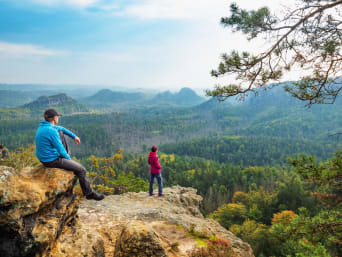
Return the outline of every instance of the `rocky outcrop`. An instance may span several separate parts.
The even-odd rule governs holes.
[[[248,257],[254,255],[249,245],[241,240],[225,229],[212,219],[205,219],[199,210],[199,206],[203,198],[196,194],[196,190],[192,188],[186,188],[175,186],[164,190],[165,196],[161,197],[156,196],[150,197],[147,192],[133,193],[129,193],[122,195],[115,195],[107,196],[104,201],[99,202],[85,201],[81,203],[78,214],[82,222],[87,226],[89,231],[96,231],[100,233],[105,241],[105,248],[106,256],[112,256],[116,257],[127,256],[188,256],[187,252],[198,245],[199,241],[204,241],[209,238],[226,238],[232,245],[233,249],[238,256]],[[145,253],[149,248],[150,254]],[[162,246],[164,251],[159,248]]]
[[[24,169],[19,174],[13,169],[4,166],[0,166],[0,256],[12,257],[23,256],[58,256],[50,253],[53,251],[57,253],[56,249],[62,248],[59,239],[67,238],[67,233],[61,237],[63,232],[67,231],[69,225],[76,222],[76,216],[79,202],[76,195],[72,193],[73,188],[76,180],[72,172],[56,169],[46,169],[41,166],[34,169]],[[80,233],[78,226],[73,226],[74,233],[72,237]],[[98,244],[91,239],[86,238],[85,242],[91,245]],[[97,250],[103,252],[103,240],[99,237],[102,243],[102,249]],[[87,256],[100,256],[95,254]]]
[[[253,256],[250,246],[245,243],[211,219],[205,219],[198,209],[203,198],[196,194],[196,189],[179,187],[166,188],[164,197],[155,196],[151,197],[145,192],[107,196],[104,200],[99,202],[85,200],[80,202],[80,197],[72,192],[76,180],[72,172],[56,169],[48,169],[41,166],[34,169],[27,169],[17,173],[11,168],[0,166],[0,256],[13,257],[21,256],[66,257],[108,257],[187,256],[190,250],[209,238],[225,238],[232,244],[232,248],[236,255],[246,257]]]

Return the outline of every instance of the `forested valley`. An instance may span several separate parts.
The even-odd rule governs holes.
[[[341,232],[338,221],[342,219],[339,211],[340,201],[341,180],[335,181],[334,175],[341,173],[341,142],[338,136],[342,129],[341,103],[339,99],[334,105],[318,105],[308,108],[301,102],[292,98],[280,88],[262,93],[257,97],[251,97],[244,101],[219,102],[214,98],[190,107],[183,106],[135,107],[121,111],[104,110],[96,111],[84,109],[85,113],[69,113],[60,118],[60,124],[74,132],[81,138],[81,146],[77,146],[70,140],[72,156],[84,164],[96,189],[107,194],[119,194],[130,191],[148,191],[149,168],[147,157],[151,145],[159,145],[160,151],[158,155],[162,166],[163,183],[166,187],[176,185],[196,188],[203,198],[202,211],[204,215],[214,218],[222,225],[244,240],[250,243],[256,256],[294,256],[299,252],[305,256],[337,256],[341,254]],[[34,163],[34,140],[35,132],[41,120],[38,116],[20,119],[6,115],[0,118],[0,141],[10,150],[10,156],[4,164],[18,165]],[[58,104],[65,107],[76,104],[64,95]],[[321,232],[327,230],[331,233],[328,238]],[[43,103],[37,110],[45,107]],[[317,230],[315,226],[323,226]],[[331,227],[335,222],[337,227]]]

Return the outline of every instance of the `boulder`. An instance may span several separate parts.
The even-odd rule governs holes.
[[[59,238],[66,226],[64,225],[75,222],[79,201],[77,195],[72,193],[76,180],[75,176],[72,172],[59,169],[49,169],[39,165],[38,167],[24,169],[19,172],[11,168],[3,166],[0,167],[0,256],[12,257],[23,256],[50,256],[51,251],[56,248]]]
[[[143,223],[135,222],[131,224],[128,224],[122,231],[116,242],[114,254],[114,257],[145,257],[154,256],[167,257],[165,250],[160,239],[158,235],[150,226],[147,226]]]

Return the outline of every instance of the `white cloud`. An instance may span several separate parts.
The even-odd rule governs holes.
[[[96,7],[100,10],[101,10],[105,12],[112,13],[117,11],[118,9],[119,11],[120,6],[117,4],[112,4],[114,3],[108,4],[104,3],[99,5]]]
[[[44,48],[40,46],[29,44],[18,44],[14,43],[2,42],[0,40],[0,55],[12,56],[14,57],[35,56],[57,56],[64,55],[67,53],[63,51],[60,51]]]
[[[254,1],[246,0],[240,0],[236,1],[230,0],[184,0],[180,1],[170,0],[141,0],[133,4],[126,7],[121,14],[135,16],[144,19],[199,19],[206,20],[213,17],[221,17],[218,15],[228,15],[229,5],[233,2],[237,2],[238,5],[243,8],[250,9],[266,6],[270,7],[274,9],[278,9],[281,2],[285,3],[285,0],[275,0],[277,1],[265,0]],[[287,4],[293,0],[291,0],[286,2]]]
[[[168,0],[147,0],[143,1],[140,1],[125,8],[123,14],[134,16],[145,19],[182,19],[201,18],[205,19],[209,16],[216,15],[218,11],[227,6],[227,1],[219,0],[184,0],[180,1]]]
[[[57,6],[64,5],[77,7],[84,8],[92,6],[99,1],[97,0],[31,0],[31,2],[47,6]]]

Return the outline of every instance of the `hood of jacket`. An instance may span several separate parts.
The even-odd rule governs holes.
[[[53,125],[49,122],[45,120],[44,120],[40,122],[40,126],[42,127],[49,126],[53,127]]]
[[[149,155],[149,159],[152,158],[156,158],[157,157],[157,153],[155,152],[150,152]]]

